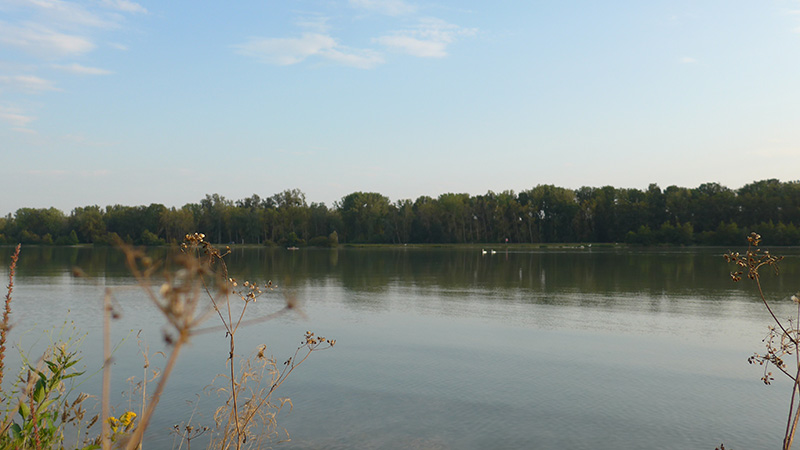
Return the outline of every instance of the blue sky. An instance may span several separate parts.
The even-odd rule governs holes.
[[[331,203],[354,191],[376,191],[394,200],[453,192],[520,191],[536,185],[646,187],[650,183],[691,187],[714,181],[733,188],[764,178],[800,180],[800,0],[510,1],[305,0],[211,2],[103,0],[0,0],[0,175],[5,186],[0,193],[0,215],[25,207],[56,207],[67,213],[75,206],[160,203],[178,207],[215,192],[233,200],[256,194],[265,197],[286,189],[300,188],[309,201]]]

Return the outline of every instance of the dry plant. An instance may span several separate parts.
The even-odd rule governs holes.
[[[18,243],[11,258],[11,262],[9,268],[9,283],[7,286],[7,292],[4,303],[2,321],[0,324],[0,396],[3,392],[2,387],[5,366],[4,363],[6,347],[5,346],[7,339],[7,334],[10,328],[10,322],[11,302],[14,285],[14,280],[16,268],[21,247]]]
[[[278,438],[276,416],[283,406],[292,403],[287,399],[272,400],[273,393],[299,365],[306,361],[312,352],[331,348],[336,342],[307,332],[294,354],[279,368],[274,358],[265,356],[266,346],[260,346],[253,359],[237,356],[235,338],[241,327],[275,318],[297,308],[296,300],[289,295],[283,306],[273,313],[252,318],[245,317],[248,306],[274,287],[271,282],[260,285],[246,281],[241,284],[229,276],[225,258],[231,251],[221,252],[204,240],[203,233],[187,235],[179,253],[165,263],[154,261],[140,249],[120,244],[128,267],[138,286],[163,315],[167,323],[163,337],[167,347],[164,366],[159,372],[150,368],[149,349],[139,340],[140,351],[144,357],[143,379],[131,391],[141,390],[141,407],[138,414],[131,408],[118,418],[110,415],[112,346],[110,340],[111,321],[120,317],[120,309],[114,298],[114,290],[106,288],[103,298],[103,353],[101,413],[84,423],[86,411],[81,404],[91,396],[81,393],[71,402],[63,381],[83,374],[73,367],[81,358],[67,345],[53,343],[36,365],[27,363],[13,392],[17,403],[11,404],[13,396],[1,391],[0,402],[6,411],[0,418],[0,448],[64,448],[64,426],[71,423],[79,428],[74,448],[107,450],[114,447],[132,450],[141,448],[144,434],[150,423],[183,347],[197,334],[224,330],[229,347],[226,373],[217,377],[225,386],[215,388],[218,394],[225,396],[225,403],[215,411],[215,428],[190,425],[176,426],[176,432],[189,449],[193,440],[208,432],[210,448],[260,448]],[[20,249],[18,245],[12,260],[0,338],[0,383],[5,369],[3,364],[15,270]],[[100,434],[91,439],[89,431],[100,422]],[[208,318],[219,317],[220,325],[205,326]],[[74,274],[83,275],[79,268]],[[151,383],[156,384],[150,393]]]
[[[191,450],[191,441],[203,435],[211,429],[205,426],[197,427],[190,425],[179,425],[175,424],[173,428],[172,432],[180,437],[182,443],[184,440],[187,444],[187,450]]]
[[[283,307],[270,314],[250,319],[246,318],[248,306],[274,287],[270,281],[262,285],[246,281],[240,283],[229,275],[225,257],[231,252],[228,247],[223,253],[206,241],[201,233],[187,234],[179,255],[172,262],[173,267],[163,268],[138,249],[122,245],[129,269],[146,295],[165,317],[169,327],[164,334],[164,340],[169,346],[165,366],[161,372],[155,389],[142,413],[140,421],[127,440],[126,449],[132,450],[141,444],[143,435],[152,417],[181,350],[193,336],[212,331],[224,330],[229,349],[227,361],[226,386],[222,391],[227,395],[226,404],[215,412],[216,429],[212,433],[211,443],[225,449],[232,448],[241,449],[243,445],[258,447],[265,442],[262,438],[275,438],[275,416],[284,402],[277,406],[270,402],[271,395],[294,369],[302,363],[314,351],[331,348],[336,341],[317,338],[311,333],[306,334],[304,342],[282,370],[278,371],[273,360],[264,356],[264,347],[258,352],[255,364],[261,364],[261,370],[271,366],[267,380],[249,359],[240,363],[241,372],[237,374],[236,336],[241,327],[269,320],[296,309],[296,301],[289,296]],[[218,316],[221,325],[203,327],[209,316]],[[106,324],[111,316],[110,300],[106,300]],[[109,333],[104,332],[104,341],[110,350]],[[300,360],[294,361],[302,348],[307,351]],[[189,436],[194,437],[195,427],[192,431],[186,430],[187,446]],[[163,276],[163,283],[154,282],[157,274]],[[104,448],[109,444],[104,438]]]
[[[761,380],[768,385],[774,380],[773,373],[768,370],[770,366],[774,367],[790,379],[793,383],[787,420],[783,442],[783,450],[789,450],[792,446],[800,417],[800,350],[799,346],[800,340],[800,293],[791,296],[791,300],[797,305],[797,316],[782,320],[777,317],[763,290],[760,269],[767,267],[779,274],[778,264],[784,257],[775,256],[759,248],[761,236],[752,232],[748,238],[748,248],[745,254],[730,252],[724,255],[727,261],[736,265],[738,270],[731,273],[732,281],[739,282],[744,274],[755,283],[760,298],[773,319],[774,325],[770,325],[768,333],[764,340],[766,350],[764,354],[756,353],[747,360],[751,364],[757,364],[765,368]],[[794,361],[787,364],[787,360]]]
[[[214,415],[216,433],[212,436],[210,448],[225,450],[235,447],[260,448],[265,444],[280,438],[281,434],[277,428],[276,416],[286,404],[292,407],[291,400],[283,397],[274,403],[271,399],[273,393],[299,365],[303,363],[314,351],[331,348],[336,342],[307,331],[301,344],[296,350],[294,355],[279,365],[275,358],[265,354],[266,345],[260,345],[254,357],[242,360],[238,379],[232,380],[226,376],[218,376],[224,380],[224,386],[216,389],[217,393],[227,397],[228,401],[217,409]],[[290,441],[288,430],[283,429],[284,438],[277,442]],[[233,403],[233,399],[239,399],[242,404]]]

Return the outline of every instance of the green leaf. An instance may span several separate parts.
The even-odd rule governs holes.
[[[64,365],[64,368],[65,370],[73,366],[79,362],[79,359],[74,359],[76,360],[73,360]]]
[[[53,398],[55,399],[50,399],[44,402],[40,407],[40,411],[46,410],[48,406],[49,406],[54,403],[57,399]]]
[[[40,378],[37,382],[35,388],[33,398],[36,403],[40,403],[45,400],[46,394],[46,386],[45,379]]]
[[[64,376],[63,379],[66,379],[79,376],[84,374],[86,372],[84,371],[80,372],[77,372],[69,374]]]
[[[20,402],[19,407],[19,412],[23,419],[23,420],[27,420],[31,413],[30,407],[24,402]]]
[[[45,361],[45,362],[48,366],[51,372],[55,374],[56,373],[58,372],[58,366],[54,363],[50,361]]]
[[[22,431],[20,426],[16,423],[14,423],[10,428],[11,431],[14,439],[16,440],[21,439],[22,435]]]

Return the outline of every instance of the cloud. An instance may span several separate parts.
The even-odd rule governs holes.
[[[367,49],[363,50],[351,49],[340,45],[329,35],[317,33],[305,33],[299,38],[252,38],[246,43],[233,46],[238,54],[254,58],[265,63],[285,66],[299,63],[314,55],[342,65],[365,69],[371,68],[383,62],[381,55],[377,52]]]
[[[33,10],[38,14],[49,20],[62,26],[72,25],[93,27],[96,28],[112,28],[116,27],[116,22],[89,11],[79,4],[74,2],[68,2],[60,0],[29,0],[22,3]]]
[[[147,9],[138,3],[127,0],[103,0],[102,3],[103,5],[123,12],[134,13],[140,13],[144,14],[148,13]]]
[[[82,2],[58,0],[0,0],[0,4],[13,13],[6,17],[18,17],[14,20],[0,20],[0,46],[13,47],[38,57],[51,58],[68,57],[89,52],[96,48],[91,36],[97,30],[111,30],[119,28],[120,24],[124,19],[124,13],[144,14],[148,12],[143,6],[131,0],[97,0],[89,2]]]
[[[57,69],[76,74],[83,75],[106,75],[114,73],[104,69],[92,67],[83,66],[76,63],[68,65],[52,65],[52,67]]]
[[[71,56],[86,53],[94,49],[95,45],[85,37],[62,33],[41,25],[32,23],[26,23],[21,26],[13,25],[0,21],[0,44],[16,48],[46,58]]]
[[[447,47],[456,41],[458,37],[475,35],[478,30],[471,28],[463,28],[436,18],[425,18],[420,20],[418,25],[410,29],[402,30],[374,39],[374,41],[392,50],[418,57],[439,58],[447,56]]]
[[[328,24],[329,18],[321,16],[307,16],[309,17],[304,17],[295,21],[295,25],[304,29],[307,30],[318,33],[327,33],[331,27]]]
[[[289,65],[298,63],[313,55],[317,54],[327,49],[332,49],[337,45],[335,40],[329,36],[316,33],[305,33],[299,38],[252,38],[246,43],[234,46],[239,54],[257,59],[268,63],[280,65]]]
[[[409,4],[401,0],[349,0],[350,6],[356,8],[363,9],[387,15],[394,16],[409,14],[416,12],[416,6]]]
[[[346,66],[364,69],[370,69],[385,62],[381,54],[372,50],[350,50],[350,53],[333,48],[325,51],[320,54],[330,60]],[[348,50],[344,48],[342,50]]]
[[[18,109],[0,106],[0,120],[1,120],[17,128],[25,128],[32,122],[37,119],[35,117],[26,115],[19,111]]]
[[[17,75],[15,76],[0,76],[0,85],[4,85],[16,90],[36,93],[46,91],[53,91],[58,90],[50,81],[31,75]]]
[[[376,39],[376,42],[397,51],[415,56],[422,57],[441,58],[447,56],[446,50],[448,43],[439,41],[419,39],[408,35],[395,35],[391,36],[384,36]]]
[[[684,56],[678,61],[683,64],[688,64],[695,63],[698,61],[694,58],[686,56]]]

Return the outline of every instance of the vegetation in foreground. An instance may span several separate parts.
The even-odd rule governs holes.
[[[569,189],[548,185],[540,185],[518,193],[508,191],[478,195],[447,193],[434,198],[426,196],[392,202],[380,193],[358,192],[347,195],[330,208],[321,203],[307,204],[304,193],[294,188],[265,198],[256,195],[236,201],[214,194],[179,208],[168,208],[160,204],[145,206],[89,206],[76,208],[68,215],[54,208],[44,209],[22,208],[0,220],[0,243],[49,244],[73,245],[80,243],[107,244],[121,240],[129,244],[154,245],[180,242],[185,234],[197,229],[207,230],[210,242],[299,247],[305,245],[326,247],[340,244],[477,244],[522,243],[533,244],[575,242],[610,243],[621,242],[637,245],[671,244],[738,245],[746,236],[747,230],[758,229],[774,245],[800,245],[800,181],[784,182],[773,179],[754,182],[734,191],[717,183],[705,183],[696,188],[670,186],[663,190],[654,183],[645,190],[612,187]]]
[[[15,272],[21,247],[17,246],[10,266],[9,281],[0,328],[0,449],[56,449],[67,448],[98,449],[123,448],[130,450],[141,448],[143,438],[183,347],[197,334],[215,330],[224,330],[229,346],[225,373],[218,376],[216,390],[224,402],[214,413],[213,424],[199,425],[190,422],[175,426],[175,432],[190,449],[193,440],[200,439],[213,449],[263,448],[279,439],[288,439],[288,431],[283,437],[277,426],[277,415],[290,400],[273,396],[276,390],[313,352],[332,348],[335,342],[308,331],[294,354],[281,364],[267,354],[265,345],[260,346],[249,359],[238,355],[235,338],[241,327],[269,320],[296,308],[295,300],[288,298],[283,307],[267,316],[247,317],[248,305],[275,288],[270,281],[260,285],[249,281],[239,282],[230,276],[224,259],[229,251],[221,252],[204,240],[204,234],[187,235],[179,253],[167,262],[154,261],[139,249],[123,246],[128,266],[143,293],[161,312],[169,328],[163,337],[169,347],[162,370],[147,373],[148,359],[144,351],[146,374],[139,384],[141,405],[114,418],[110,412],[110,361],[111,357],[110,328],[112,320],[119,318],[122,312],[113,300],[114,290],[105,289],[103,314],[104,326],[104,359],[100,413],[88,417],[90,394],[74,391],[74,382],[85,374],[76,370],[80,357],[80,339],[68,337],[51,345],[36,362],[26,358],[9,389],[3,390],[3,377],[9,375],[4,363],[10,321]],[[212,317],[219,321],[218,325],[207,324]],[[147,382],[156,384],[151,393]]]
[[[763,366],[764,370],[761,380],[768,385],[774,380],[773,373],[769,370],[772,366],[793,382],[782,449],[788,450],[792,447],[800,418],[800,292],[789,297],[797,306],[797,315],[786,319],[779,318],[775,313],[771,303],[767,298],[762,287],[760,270],[764,268],[771,269],[777,274],[779,271],[778,264],[783,258],[760,248],[762,237],[753,231],[748,238],[748,249],[743,255],[738,252],[730,252],[725,255],[726,261],[735,265],[736,269],[731,275],[733,281],[738,282],[745,276],[754,282],[759,297],[773,320],[767,335],[763,341],[766,347],[764,353],[756,353],[748,359],[748,363]],[[723,446],[717,450],[725,450]]]

